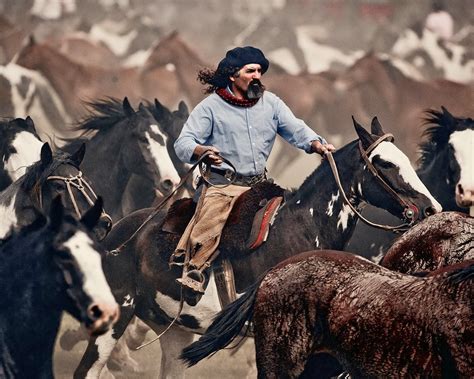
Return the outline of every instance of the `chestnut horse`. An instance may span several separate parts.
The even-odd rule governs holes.
[[[421,278],[394,272],[352,254],[328,250],[302,253],[279,264],[249,291],[222,311],[201,339],[184,350],[182,356],[188,364],[194,364],[227,345],[238,335],[246,322],[253,320],[258,374],[258,378],[295,378],[302,374],[309,358],[316,352],[328,352],[339,360],[347,372],[354,378],[379,377],[474,377],[474,342],[473,337],[474,297],[474,260],[443,268]]]

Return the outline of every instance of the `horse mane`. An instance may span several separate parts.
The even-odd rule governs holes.
[[[327,176],[332,178],[332,172],[329,164],[324,164],[323,160],[320,165],[307,177],[299,188],[293,189],[285,193],[285,201],[290,201],[298,192],[299,198],[303,198],[310,197],[310,194],[306,192],[313,192],[320,184],[317,179],[318,176],[323,175]],[[335,160],[340,156],[344,154],[353,149],[354,146],[358,143],[358,139],[347,144],[341,148],[336,151],[333,155]]]
[[[122,101],[116,98],[111,97],[107,97],[102,99],[85,103],[86,107],[90,112],[89,114],[77,122],[72,128],[73,130],[78,131],[107,130],[121,121],[129,118],[131,115],[126,114],[123,108]],[[133,116],[137,113],[134,111]],[[70,140],[74,140],[77,138],[73,138]]]
[[[76,163],[72,160],[71,155],[65,152],[61,151],[57,151],[54,156],[53,161],[45,167],[41,160],[35,163],[28,168],[25,173],[20,179],[20,189],[25,191],[29,191],[34,188],[40,188],[45,182],[50,175],[60,166],[64,164],[70,164],[80,170]]]
[[[0,152],[2,152],[2,156],[0,156],[1,160],[5,160],[5,152],[7,152],[9,146],[9,142],[10,142],[6,137],[7,134],[9,130],[10,125],[10,121],[14,120],[12,119],[14,118],[1,118],[0,121]]]
[[[393,83],[399,83],[406,79],[406,76],[388,59],[379,59],[377,58],[387,73]]]
[[[474,120],[470,118],[460,118],[452,116],[455,120],[454,126],[452,123],[449,116],[442,111],[440,111],[433,109],[424,110],[426,115],[422,124],[428,126],[423,133],[423,138],[427,139],[419,145],[419,150],[420,155],[418,162],[420,169],[424,169],[434,160],[440,149],[444,147],[449,142],[449,137],[453,131],[460,131],[468,129],[474,129]]]

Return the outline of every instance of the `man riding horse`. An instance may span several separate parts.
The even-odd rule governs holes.
[[[266,162],[270,154],[277,134],[293,145],[309,153],[324,154],[335,150],[334,146],[317,134],[302,120],[297,118],[283,101],[273,93],[266,91],[259,78],[267,71],[269,64],[262,51],[254,47],[237,47],[228,51],[225,58],[221,60],[216,70],[204,69],[199,72],[198,78],[202,84],[207,85],[206,92],[211,94],[195,107],[191,113],[174,145],[177,156],[185,163],[194,163],[202,157],[210,169],[208,181],[217,185],[208,187],[206,181],[201,178],[194,200],[198,202],[195,213],[182,236],[175,251],[170,260],[170,265],[176,264],[184,266],[182,278],[178,279],[182,285],[198,294],[204,293],[204,277],[203,272],[217,256],[220,236],[233,205],[238,196],[258,183],[266,180]],[[236,173],[232,173],[231,167],[227,162],[233,163]]]

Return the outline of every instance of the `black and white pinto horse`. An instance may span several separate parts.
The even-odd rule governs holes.
[[[26,119],[18,118],[0,121],[0,154],[1,158],[0,165],[0,191],[2,191],[12,183],[23,175],[28,167],[40,159],[40,153],[43,143],[37,135],[33,121],[30,117],[26,117]]]
[[[41,211],[47,213],[54,198],[59,194],[66,210],[78,219],[92,205],[95,195],[87,179],[83,177],[79,167],[85,152],[85,146],[80,147],[73,155],[58,150],[54,155],[47,143],[41,147],[40,160],[29,167],[26,173],[0,193],[0,240],[6,238],[14,228],[25,226],[35,221]],[[94,230],[99,239],[103,239],[111,227],[110,217],[103,212],[99,222]]]
[[[313,249],[333,248],[342,249],[350,236],[357,220],[357,216],[344,201],[327,162],[323,162],[287,200],[276,216],[266,242],[255,251],[249,252],[237,239],[236,234],[247,234],[239,230],[247,227],[245,222],[225,227],[219,251],[221,257],[231,257],[236,279],[237,292],[242,293],[264,272],[279,262],[302,251]],[[108,281],[121,306],[121,318],[110,333],[90,340],[85,354],[75,374],[76,378],[97,378],[129,321],[135,315],[147,324],[157,333],[162,333],[178,313],[181,296],[181,288],[174,280],[182,274],[179,267],[168,268],[168,258],[178,242],[179,236],[161,231],[165,212],[162,212],[139,231],[137,235],[125,244],[117,255],[109,255],[103,265]],[[384,208],[401,218],[408,208],[417,209],[415,218],[421,219],[440,210],[440,206],[416,175],[407,158],[386,136],[375,117],[370,134],[354,120],[354,124],[359,139],[348,144],[334,154],[343,188],[354,207],[359,208],[368,203]],[[183,347],[192,342],[195,333],[202,333],[220,308],[213,274],[210,274],[206,292],[195,306],[184,305],[176,324],[160,338],[162,349],[161,377],[183,377],[185,368],[177,359]],[[129,239],[153,209],[145,209],[133,213],[117,223],[104,242],[106,249],[113,250]],[[361,154],[372,146],[367,158],[397,195],[388,192],[370,171]]]
[[[436,34],[427,29],[422,28],[421,25],[417,25],[412,28],[408,29],[401,33],[391,50],[392,54],[404,60],[413,64],[430,78],[437,78],[442,77],[449,80],[464,83],[472,83],[474,76],[474,61],[472,57],[472,46],[464,46],[451,42],[444,41]]]
[[[122,197],[127,196],[148,196],[143,193],[125,194],[128,181],[133,174],[143,178],[150,184],[149,191],[153,195],[148,207],[155,198],[153,188],[167,195],[179,181],[179,177],[173,164],[170,159],[167,148],[167,136],[151,113],[138,112],[133,109],[126,97],[123,102],[116,99],[101,100],[89,104],[92,112],[78,125],[76,129],[85,133],[97,133],[90,138],[70,140],[68,145],[64,147],[68,151],[79,143],[86,142],[87,146],[87,153],[84,158],[82,165],[83,170],[97,190],[105,200],[107,208],[111,214],[113,220],[116,221],[124,215],[122,209]]]
[[[430,126],[424,132],[425,140],[420,146],[420,152],[419,167],[416,171],[422,181],[433,195],[440,203],[444,211],[455,211],[467,213],[474,203],[474,154],[473,150],[474,142],[474,120],[470,118],[455,117],[446,109],[442,107],[441,111],[433,110],[427,111],[426,123]],[[375,229],[359,222],[354,233],[344,250],[353,252],[378,262],[397,236],[393,233]],[[397,223],[398,221],[385,212],[369,206],[364,214],[369,218],[385,224]]]
[[[67,311],[85,326],[91,335],[99,335],[105,333],[119,317],[119,309],[103,273],[101,260],[103,251],[99,246],[90,232],[99,219],[102,212],[102,200],[98,200],[80,221],[65,213],[59,197],[53,201],[48,218],[41,216],[32,224],[14,232],[0,247],[0,378],[53,378],[52,356],[63,310]]]

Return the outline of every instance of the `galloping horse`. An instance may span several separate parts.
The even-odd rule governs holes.
[[[416,148],[421,132],[417,127],[425,110],[432,107],[438,108],[443,105],[455,114],[470,115],[474,114],[474,87],[446,80],[418,81],[406,76],[388,60],[382,60],[370,53],[360,59],[335,81],[335,88],[341,91],[349,91],[357,88],[364,93],[363,100],[368,114],[378,114],[383,123],[396,132],[401,146],[410,159],[414,160],[416,156]]]
[[[105,333],[117,319],[119,309],[103,274],[101,260],[102,251],[89,233],[98,221],[102,211],[102,200],[98,201],[79,221],[65,213],[60,199],[56,198],[52,203],[48,219],[42,216],[32,224],[14,232],[0,247],[0,378],[42,378],[53,377],[52,358],[56,336],[59,328],[62,311],[66,310],[85,326],[92,335],[99,335]]]
[[[474,373],[472,362],[474,358],[473,325],[474,309],[474,260],[443,268],[421,278],[394,272],[348,253],[327,250],[307,252],[289,259],[275,267],[249,291],[222,312],[199,341],[184,350],[183,357],[188,363],[193,364],[226,346],[237,336],[247,321],[253,320],[254,326],[258,378],[298,377],[302,373],[309,358],[316,352],[329,352],[337,358],[351,377],[387,377],[391,376],[436,377],[472,377]]]
[[[127,98],[122,101],[111,98],[90,103],[91,111],[89,115],[81,121],[76,130],[86,133],[97,132],[94,136],[89,139],[84,138],[69,140],[69,144],[63,148],[68,149],[86,141],[87,147],[87,152],[82,163],[83,170],[98,191],[105,200],[113,220],[116,221],[124,215],[122,208],[122,197],[127,196],[132,197],[137,196],[143,197],[149,207],[155,196],[154,188],[167,195],[179,181],[179,177],[169,156],[167,144],[168,138],[166,133],[150,112],[138,112],[133,109]],[[149,184],[147,192],[127,194],[125,190],[132,173],[143,178]]]
[[[168,259],[179,239],[179,235],[163,232],[162,228],[165,211],[158,215],[141,229],[130,241],[126,242],[149,215],[154,209],[145,209],[134,213],[122,219],[113,229],[105,241],[105,248],[111,251],[126,241],[118,253],[107,258],[103,266],[109,282],[117,299],[123,299],[121,317],[111,336],[92,338],[74,377],[97,377],[108,358],[117,340],[123,333],[130,319],[136,315],[158,333],[164,330],[178,313],[182,289],[174,280],[182,274],[178,267],[168,268]],[[290,194],[285,204],[278,212],[266,242],[255,251],[249,252],[245,246],[245,241],[250,231],[251,218],[258,203],[241,209],[238,215],[232,214],[224,231],[220,248],[220,257],[231,257],[236,279],[237,292],[242,292],[266,270],[281,261],[301,251],[317,248],[342,248],[351,234],[358,217],[344,201],[336,183],[332,177],[328,163],[324,161],[303,184],[299,189]],[[415,212],[414,219],[421,219],[442,209],[417,177],[406,156],[391,141],[390,135],[385,135],[378,121],[374,117],[371,134],[354,120],[354,125],[359,139],[348,144],[334,154],[343,188],[354,207],[359,208],[367,202],[384,208],[403,219],[409,207]],[[175,377],[183,376],[183,368],[176,359],[183,347],[192,341],[194,333],[202,333],[212,317],[220,307],[212,274],[205,294],[196,306],[184,305],[175,326],[162,336],[160,340],[163,348],[161,376],[169,375]],[[257,190],[269,194],[269,184],[265,183],[248,192],[248,199],[256,196]],[[379,180],[372,174],[367,166],[369,161],[379,175]],[[384,179],[393,192],[382,186],[380,176]],[[369,150],[367,161],[363,158]]]
[[[469,213],[468,207],[472,207],[474,190],[472,176],[474,169],[474,157],[471,149],[474,144],[474,122],[472,118],[455,117],[445,108],[441,106],[441,111],[433,110],[427,111],[425,121],[428,126],[423,133],[425,138],[419,149],[421,154],[417,174],[433,195],[440,203],[445,211],[457,211],[465,213]],[[380,257],[390,246],[396,237],[394,233],[374,229],[359,222],[352,237],[344,249],[378,261]],[[396,222],[393,217],[369,206],[364,213],[368,218],[387,224]]]
[[[4,239],[14,228],[29,225],[39,216],[40,210],[47,213],[55,196],[60,195],[66,209],[78,218],[89,208],[95,195],[87,179],[83,177],[82,173],[79,169],[85,150],[84,145],[72,155],[58,150],[54,156],[48,144],[44,144],[41,150],[40,160],[29,167],[24,175],[0,193],[0,239]],[[104,212],[94,230],[99,239],[103,239],[111,227],[110,217]]]
[[[19,118],[0,121],[0,191],[2,191],[9,185],[23,175],[28,167],[40,159],[40,153],[43,143],[37,135],[33,121],[29,116],[25,119]]]

